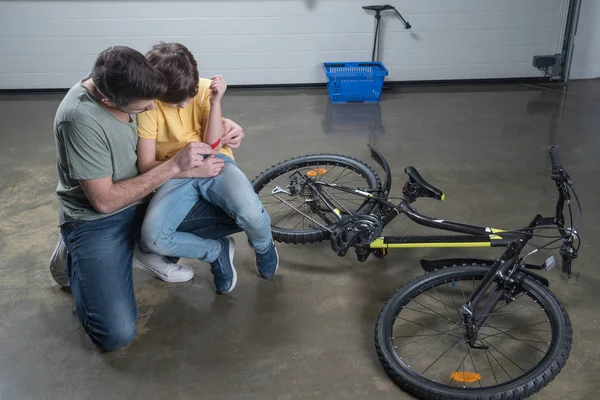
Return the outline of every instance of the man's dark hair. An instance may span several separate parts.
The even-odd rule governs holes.
[[[167,43],[161,42],[153,47],[146,55],[150,63],[167,78],[168,86],[167,92],[157,99],[163,102],[173,104],[179,103],[195,96],[198,92],[199,74],[197,64],[191,52],[183,45],[179,43]]]
[[[163,95],[167,90],[166,78],[150,64],[143,54],[131,48],[124,46],[115,46],[102,51],[96,59],[91,76],[96,87],[102,95],[118,107],[126,107],[131,101],[155,99]]]

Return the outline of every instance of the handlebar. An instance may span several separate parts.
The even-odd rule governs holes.
[[[564,179],[569,185],[572,184],[570,177],[564,169],[562,165],[558,151],[558,147],[555,145],[551,145],[548,149],[552,167],[551,177],[554,181],[558,182]]]
[[[556,211],[555,222],[560,233],[565,239],[560,249],[560,254],[562,258],[562,269],[564,273],[567,273],[569,278],[571,277],[571,264],[573,259],[577,257],[577,252],[573,246],[573,233],[572,229],[566,230],[564,226],[565,221],[563,211],[565,200],[570,201],[569,187],[572,187],[572,181],[569,175],[563,168],[558,151],[558,147],[552,144],[548,149],[552,167],[551,178],[556,184],[559,195],[556,207]]]

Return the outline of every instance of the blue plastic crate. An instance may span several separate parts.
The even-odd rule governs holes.
[[[332,103],[367,102],[379,102],[384,80],[389,72],[381,62],[328,62],[323,64],[323,68],[328,79],[328,92]]]

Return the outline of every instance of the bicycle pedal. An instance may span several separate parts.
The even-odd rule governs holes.
[[[543,265],[543,267],[546,272],[548,272],[554,268],[556,264],[556,262],[554,256],[551,256],[547,258]]]

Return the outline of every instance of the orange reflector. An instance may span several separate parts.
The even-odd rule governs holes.
[[[477,373],[473,372],[465,372],[459,371],[461,372],[454,372],[451,374],[451,378],[456,381],[460,382],[464,382],[471,383],[481,380],[481,375]]]
[[[307,171],[307,175],[310,177],[315,177],[324,175],[328,172],[327,169],[323,168],[318,168]]]

